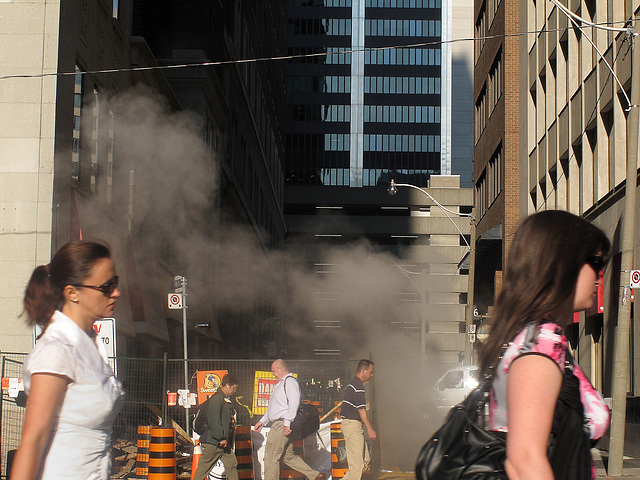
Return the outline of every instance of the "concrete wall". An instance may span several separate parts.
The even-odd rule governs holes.
[[[55,115],[57,76],[41,76],[57,72],[58,57],[60,2],[42,1],[0,3],[0,70],[5,78],[0,79],[0,272],[0,310],[4,313],[1,320],[0,351],[27,352],[33,344],[33,333],[18,317],[22,310],[21,301],[25,286],[35,266],[49,262],[51,245]]]

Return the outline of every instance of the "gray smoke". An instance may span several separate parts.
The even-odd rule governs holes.
[[[135,223],[132,231],[152,252],[165,258],[165,269],[175,272],[179,267],[190,280],[190,289],[215,303],[217,310],[241,315],[250,313],[270,301],[293,338],[306,339],[310,333],[318,335],[320,329],[310,332],[307,320],[340,321],[341,329],[322,329],[327,343],[346,338],[352,347],[344,356],[351,358],[372,358],[376,363],[373,406],[378,427],[383,463],[393,461],[404,470],[411,470],[418,451],[439,420],[432,417],[427,392],[442,369],[435,352],[430,352],[428,365],[419,358],[418,332],[420,300],[416,287],[397,267],[403,260],[381,251],[364,241],[353,245],[329,248],[318,258],[316,268],[311,268],[307,258],[285,251],[266,251],[256,242],[256,233],[250,227],[240,224],[220,229],[215,207],[218,193],[216,158],[207,153],[201,133],[201,118],[181,112],[173,112],[148,89],[141,87],[114,96],[110,107],[116,113],[120,168],[134,179],[135,191],[120,191],[119,202],[130,202]],[[400,295],[414,301],[400,305]],[[173,257],[181,263],[171,264]],[[392,329],[392,323],[402,327]]]

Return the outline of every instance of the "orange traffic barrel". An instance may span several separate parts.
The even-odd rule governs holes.
[[[151,426],[138,426],[137,433],[138,433],[137,442],[136,469],[136,474],[135,478],[140,479],[147,479],[148,475],[149,453],[150,436]]]
[[[298,471],[291,469],[283,463],[282,458],[280,461],[282,466],[280,473],[280,479],[285,480],[289,479],[302,480],[306,479],[306,477]],[[292,440],[293,449],[293,453],[298,456],[304,460],[304,453],[303,440]]]
[[[155,427],[151,429],[149,449],[148,480],[176,480],[176,453],[175,430],[171,428],[165,428]]]
[[[341,429],[341,423],[331,423],[331,457],[332,479],[337,480],[342,479],[348,471],[348,464],[346,458],[346,452],[343,433]]]
[[[237,426],[235,436],[235,453],[238,464],[237,469],[239,479],[254,479],[253,458],[253,451],[251,437],[251,426]]]

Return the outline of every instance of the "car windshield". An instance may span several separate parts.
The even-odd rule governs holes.
[[[443,378],[442,381],[442,388],[447,389],[454,388],[458,388],[462,386],[463,378],[463,371],[461,370],[449,371]]]

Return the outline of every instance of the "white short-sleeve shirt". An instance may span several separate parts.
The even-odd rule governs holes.
[[[27,395],[31,385],[31,375],[38,373],[51,373],[67,376],[70,380],[58,416],[54,422],[49,442],[38,478],[45,480],[61,479],[74,480],[105,480],[109,478],[111,463],[110,454],[112,425],[116,414],[120,410],[124,395],[122,388],[107,361],[104,351],[95,341],[95,336],[90,336],[68,317],[56,310],[51,322],[28,356],[23,366],[23,376]]]

